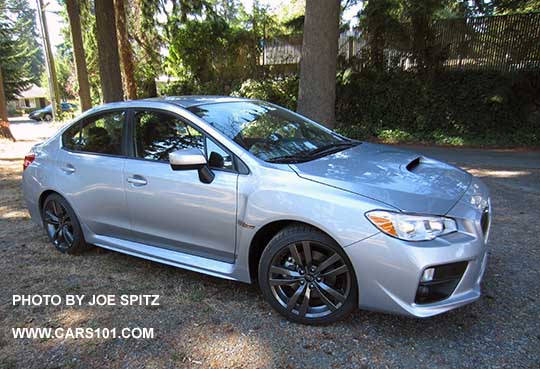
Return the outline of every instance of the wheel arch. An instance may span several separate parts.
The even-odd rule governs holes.
[[[315,225],[301,221],[292,219],[284,219],[280,220],[274,220],[259,228],[251,240],[249,248],[249,258],[248,260],[250,280],[255,283],[258,279],[258,265],[262,254],[271,239],[279,232],[286,227],[294,225],[304,225],[315,229],[324,234],[333,240],[339,245],[339,242],[326,231]]]
[[[39,208],[38,207],[40,217],[42,217],[42,212],[44,203],[47,197],[53,194],[55,194],[59,196],[65,200],[71,208],[75,214],[78,220],[82,227],[83,224],[75,208],[69,199],[67,199],[64,195],[57,191],[52,189],[48,189],[43,191],[40,195],[38,200],[38,204]]]
[[[65,199],[65,197],[63,196],[58,192],[51,189],[50,189],[43,191],[40,195],[38,201],[39,210],[40,214],[41,215],[43,208],[44,203],[46,198],[52,194],[56,194],[60,196]]]

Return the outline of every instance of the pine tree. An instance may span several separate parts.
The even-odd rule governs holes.
[[[9,11],[17,17],[14,24],[14,38],[17,39],[29,59],[29,65],[31,77],[38,83],[44,71],[45,62],[43,52],[40,44],[38,40],[40,36],[39,33],[36,18],[36,10],[29,6],[29,0],[7,0]]]
[[[307,0],[306,5],[300,74],[298,105],[298,112],[324,124],[333,129],[335,117],[335,97],[339,28],[340,0],[327,0],[323,1],[313,0]]]
[[[7,101],[12,99],[30,86],[36,80],[31,76],[30,64],[32,53],[28,52],[24,44],[14,37],[16,35],[14,22],[9,18],[5,0],[0,0],[0,137],[15,140],[9,128],[9,123],[7,113]]]
[[[103,97],[103,101],[106,103],[123,100],[123,91],[120,67],[120,58],[118,50],[118,44],[116,32],[116,25],[114,4],[113,0],[95,0],[95,6],[96,28],[100,77]]]
[[[79,2],[78,0],[66,0],[66,8],[69,21],[74,60],[76,68],[76,72],[79,88],[79,97],[82,111],[86,111],[92,107],[91,95],[89,82],[87,65],[81,26],[81,18]]]
[[[137,86],[135,80],[135,69],[133,56],[133,52],[129,38],[127,26],[127,19],[126,8],[124,0],[114,0],[116,20],[116,24],[120,55],[122,74],[125,94],[128,100],[133,100],[137,99]]]

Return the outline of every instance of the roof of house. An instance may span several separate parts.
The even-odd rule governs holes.
[[[20,93],[19,98],[31,99],[32,98],[45,98],[47,95],[46,89],[42,87],[40,87],[32,83],[31,87],[24,91]]]

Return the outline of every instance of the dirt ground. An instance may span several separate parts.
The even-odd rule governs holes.
[[[483,286],[484,297],[476,303],[437,317],[422,320],[356,310],[346,321],[327,327],[309,327],[290,323],[274,312],[253,286],[222,280],[95,248],[81,256],[70,256],[59,253],[49,244],[44,231],[31,221],[23,203],[20,184],[23,157],[38,135],[15,143],[0,140],[0,368],[355,368],[457,367],[462,368],[540,368],[540,242],[540,168],[499,167],[496,161],[490,165],[463,166],[470,172],[483,178],[491,189],[495,217],[492,229],[490,259]],[[160,306],[109,306],[103,307],[29,306],[12,306],[13,294],[160,294]],[[11,330],[16,327],[154,327],[157,336],[153,339],[14,339]]]

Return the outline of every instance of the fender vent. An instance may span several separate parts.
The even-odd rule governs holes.
[[[411,172],[413,172],[420,164],[421,158],[419,157],[417,157],[409,163],[407,164],[406,169]]]

